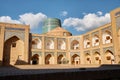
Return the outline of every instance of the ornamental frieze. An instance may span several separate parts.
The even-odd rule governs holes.
[[[92,37],[96,36],[95,35],[99,36],[99,31],[94,32],[92,33]]]
[[[45,37],[45,42],[49,40],[50,40],[54,41],[54,37]]]
[[[37,55],[42,56],[42,52],[36,51],[32,51],[32,56],[36,54],[39,54]]]
[[[93,54],[97,52],[100,53],[100,49],[96,49],[92,50],[92,52]]]
[[[45,52],[45,56],[47,56],[49,54],[53,56],[54,56],[54,52]]]
[[[66,52],[57,52],[57,56],[64,55],[62,56],[66,56]]]
[[[85,39],[89,39],[89,34],[84,36],[83,37],[84,41]]]
[[[74,40],[80,41],[80,38],[78,37],[72,37],[74,38],[70,38],[70,43]]]
[[[85,53],[83,54],[90,54],[90,51],[88,50],[83,52]]]
[[[80,56],[80,52],[70,52],[70,56],[72,56],[76,54],[79,56]]]
[[[102,33],[106,33],[104,32],[108,31],[112,33],[112,27],[110,26],[107,27],[102,29]]]
[[[107,47],[103,48],[103,53],[104,53],[108,50],[112,52],[113,54],[114,52],[113,46],[109,46],[111,47]]]
[[[32,36],[32,40],[37,39],[43,40],[41,38],[43,37],[39,36]]]
[[[18,37],[19,39],[23,40],[24,43],[25,37],[25,32],[23,31],[11,31],[7,30],[6,32],[5,30],[5,41],[14,36]]]

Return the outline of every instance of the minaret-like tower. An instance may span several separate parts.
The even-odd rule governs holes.
[[[57,27],[61,27],[61,21],[59,19],[55,18],[49,18],[45,20],[42,28],[42,33],[46,33],[56,28]]]

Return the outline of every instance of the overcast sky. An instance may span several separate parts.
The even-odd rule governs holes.
[[[21,24],[25,24],[30,25],[32,34],[33,33],[37,33],[40,34],[42,33],[41,28],[42,30],[42,25],[43,21],[47,18],[58,18],[60,19],[62,23],[61,23],[63,28],[69,31],[74,35],[79,35],[95,28],[103,25],[110,22],[110,16],[109,12],[114,9],[120,7],[120,0],[0,0],[0,22],[16,23]]]

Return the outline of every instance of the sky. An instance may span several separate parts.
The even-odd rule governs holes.
[[[30,25],[30,32],[34,33],[41,34],[42,32],[43,21],[48,18],[57,18],[61,20],[62,27],[70,32],[74,35],[79,35],[103,25],[111,22],[110,19],[110,11],[115,9],[116,8],[120,7],[120,0],[0,0],[0,22],[14,23],[19,24],[23,24]]]

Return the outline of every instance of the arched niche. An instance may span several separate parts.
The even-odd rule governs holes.
[[[80,56],[78,54],[74,54],[71,58],[71,64],[76,64],[74,65],[79,64],[80,64]]]
[[[85,40],[84,38],[84,48],[89,48],[90,46],[90,41],[87,37]]]
[[[63,64],[63,62],[64,54],[63,56],[62,54],[58,56],[57,59],[57,64]]]
[[[27,63],[24,61],[24,44],[23,40],[20,39],[16,36],[14,36],[10,38],[5,41],[4,46],[3,59],[3,65],[12,65],[23,64]]]
[[[52,39],[47,39],[49,40],[46,40],[45,44],[47,45],[45,45],[46,49],[54,49],[54,41]]]
[[[32,60],[32,64],[35,64],[33,65],[38,64],[39,64],[39,55],[38,54],[34,54],[31,59]]]
[[[94,63],[97,64],[101,64],[101,57],[99,52],[95,52],[93,55],[94,59]]]
[[[58,40],[58,49],[61,50],[65,50],[66,48],[66,42],[63,40]]]
[[[108,50],[106,50],[105,54],[104,58],[105,56],[105,64],[114,64],[115,63],[115,59],[112,51]]]
[[[49,54],[45,56],[45,64],[54,64],[54,59],[53,55]]]
[[[107,31],[103,32],[102,36],[103,44],[113,43],[112,42],[112,35],[110,31],[106,30]]]
[[[79,41],[75,40],[74,39],[71,43],[71,48],[72,50],[76,50],[79,49]]]
[[[99,36],[98,35],[94,35],[92,38],[92,46],[99,46],[100,42]]]
[[[85,64],[91,64],[91,55],[88,53],[86,53],[85,56]]]
[[[32,49],[41,49],[42,47],[42,41],[38,38],[34,39],[32,41]]]

